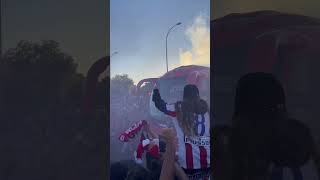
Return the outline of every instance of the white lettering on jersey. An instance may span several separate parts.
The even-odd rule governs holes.
[[[189,143],[197,146],[201,146],[210,147],[210,137],[189,137],[185,136],[184,141],[185,143]]]
[[[210,172],[199,172],[197,173],[196,173],[188,175],[189,179],[192,180],[199,180],[206,179],[210,178]]]

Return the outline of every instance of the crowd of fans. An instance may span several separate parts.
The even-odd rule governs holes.
[[[146,165],[136,163],[134,159],[126,161],[121,161],[111,164],[111,180],[133,179],[136,180],[142,179],[149,180],[171,180],[178,179],[182,180],[191,179],[240,180],[258,180],[267,179],[276,180],[287,179],[291,177],[296,180],[309,179],[319,179],[320,171],[320,165],[318,152],[313,138],[308,127],[300,121],[290,116],[286,107],[285,93],[281,84],[272,74],[264,73],[251,73],[244,76],[239,80],[236,88],[234,112],[232,116],[232,126],[210,126],[210,140],[213,153],[207,168],[197,169],[193,169],[197,172],[190,176],[190,169],[184,169],[178,149],[181,148],[181,144],[177,143],[177,129],[168,128],[163,130],[159,136],[162,143],[160,150],[161,158],[155,158],[148,153],[146,155]],[[309,164],[313,169],[314,174],[305,171],[303,168]],[[167,109],[162,109],[161,104],[156,104],[157,108],[168,114],[173,114]],[[177,118],[178,121],[186,121],[186,111],[182,119]],[[187,104],[190,106],[185,108],[195,113],[194,108],[189,108],[193,104]],[[179,122],[181,129],[185,127],[192,127]],[[175,116],[179,114],[177,107],[179,103],[176,103]],[[156,103],[157,96],[156,89],[154,92],[154,100]],[[201,176],[207,172],[211,177]],[[187,105],[182,102],[182,107]]]

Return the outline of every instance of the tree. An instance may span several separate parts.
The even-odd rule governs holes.
[[[54,41],[43,41],[38,43],[22,41],[16,47],[8,50],[0,61],[0,104],[0,114],[5,111],[6,117],[1,117],[2,137],[1,142],[6,149],[4,153],[0,153],[6,174],[0,179],[21,179],[27,177],[41,177],[37,179],[80,179],[100,178],[103,167],[99,168],[96,164],[103,164],[107,137],[107,116],[91,116],[87,119],[81,112],[73,110],[80,108],[84,98],[85,82],[89,82],[88,89],[94,91],[89,97],[95,97],[96,87],[89,85],[96,84],[95,78],[104,68],[105,62],[97,60],[101,63],[94,64],[89,75],[85,76],[76,72],[77,65],[72,57],[61,50],[58,43]],[[108,78],[98,83],[98,99],[108,98]]]
[[[112,78],[110,82],[110,92],[112,97],[119,97],[128,95],[131,88],[132,87],[134,86],[134,83],[132,79],[127,76],[129,75],[125,74],[123,75],[117,75]]]
[[[62,102],[69,90],[70,86],[65,85],[76,83],[71,81],[76,81],[81,84],[81,83],[77,77],[76,71],[77,65],[71,56],[61,51],[58,43],[50,40],[36,43],[25,41],[20,41],[16,47],[8,50],[4,55],[2,62],[7,68],[6,86],[4,91],[5,95],[5,104],[11,112],[19,110],[21,116],[22,115],[30,114],[39,112],[43,109],[56,105]]]
[[[78,74],[74,74],[68,81],[65,81],[65,85],[64,85],[66,92],[62,94],[66,95],[65,96],[64,99],[67,104],[72,107],[79,109],[81,108],[83,101],[83,100],[85,77],[83,74],[77,73]]]

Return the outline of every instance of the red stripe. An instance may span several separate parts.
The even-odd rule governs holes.
[[[206,168],[207,168],[207,153],[206,149],[202,146],[199,146],[200,152],[200,159],[201,169]]]
[[[135,158],[140,158],[138,159],[142,158],[142,157],[144,150],[144,149],[141,143],[140,143],[137,148],[136,153],[137,151],[137,156],[136,154],[137,157]]]
[[[169,115],[173,117],[176,117],[176,112],[172,111],[169,111],[168,114]]]
[[[193,169],[193,157],[192,148],[191,144],[187,143],[185,143],[186,153],[186,159],[187,169]]]

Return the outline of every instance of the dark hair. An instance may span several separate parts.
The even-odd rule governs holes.
[[[129,170],[129,172],[127,174],[126,180],[155,180],[152,175],[153,174],[142,166],[138,165]]]
[[[281,84],[272,74],[260,72],[250,73],[240,78],[237,85],[236,90],[234,112],[234,116],[242,115],[249,116],[256,114],[261,115],[261,114],[266,115],[278,113],[286,112],[285,97],[284,89]]]
[[[267,73],[258,72],[256,73],[250,73],[244,76],[239,80],[236,91],[235,102],[235,106],[232,125],[232,131],[230,139],[231,151],[234,167],[234,176],[238,179],[242,179],[246,176],[253,178],[266,175],[268,167],[271,163],[281,166],[294,167],[298,167],[304,164],[311,156],[312,147],[311,138],[308,128],[298,121],[287,116],[287,110],[285,104],[285,95],[284,90],[280,82],[271,74]]]
[[[194,115],[197,114],[206,114],[204,113],[208,112],[208,106],[205,100],[200,99],[200,97],[194,97],[196,98],[188,99],[184,99],[184,101],[179,101],[175,104],[175,108],[177,115],[177,117],[179,124],[185,135],[192,136],[195,134],[194,129]]]
[[[200,99],[199,92],[197,86],[192,84],[189,84],[184,87],[183,97],[183,101],[178,101],[175,105],[175,109],[177,113],[177,118],[180,125],[185,135],[192,136],[195,134],[194,129],[194,114],[203,114],[207,112],[208,110],[208,106],[206,102],[204,100]]]
[[[114,162],[116,163],[112,163],[110,169],[110,180],[125,180],[129,169],[128,166],[120,162]]]
[[[161,170],[162,163],[160,159],[154,158],[148,151],[146,154],[146,160],[147,168],[151,171],[152,171],[156,170],[160,168]]]
[[[152,175],[153,179],[159,179],[160,177],[162,166],[162,161],[159,159],[154,158],[153,156],[148,153],[146,153],[146,161],[148,170],[151,172],[151,177]]]
[[[199,91],[196,85],[190,84],[186,85],[184,88],[183,97],[184,101],[186,99],[194,99],[199,98]]]
[[[239,79],[236,89],[232,128],[232,132],[230,138],[230,144],[233,163],[233,176],[241,179],[245,177],[254,178],[260,177],[266,175],[268,166],[271,162],[269,154],[272,137],[271,139],[272,132],[275,128],[276,121],[285,117],[282,115],[286,112],[285,105],[284,91],[280,83],[272,74],[260,72],[246,74]]]

